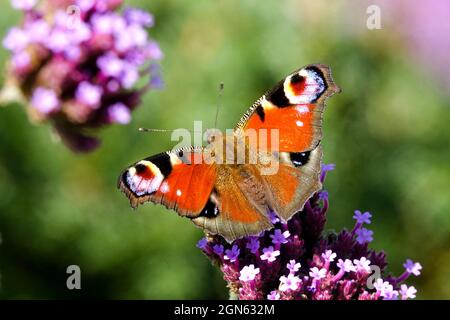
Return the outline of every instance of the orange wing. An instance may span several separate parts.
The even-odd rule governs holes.
[[[119,178],[118,187],[126,194],[134,208],[143,203],[148,201],[165,205],[167,208],[176,210],[181,215],[191,217],[199,215],[206,204],[213,188],[216,177],[216,166],[213,164],[208,164],[203,161],[203,154],[202,150],[188,149],[190,150],[183,150],[171,151],[153,156],[140,161],[131,166],[123,172]]]
[[[307,66],[296,71],[288,76],[256,101],[239,122],[235,130],[238,131],[267,129],[270,136],[270,129],[279,129],[279,151],[294,152],[309,151],[315,148],[322,138],[322,115],[326,98],[341,90],[333,83],[329,67],[318,64]],[[266,142],[258,141],[258,145],[265,142],[270,149],[270,139]]]
[[[226,240],[230,241],[245,235],[253,235],[272,226],[266,215],[267,207],[262,204],[253,203],[251,198],[243,190],[245,184],[240,175],[231,167],[227,165],[208,164],[205,160],[204,149],[200,150],[189,149],[163,153],[142,160],[127,168],[119,177],[118,186],[129,198],[131,205],[135,208],[140,204],[151,202],[164,205],[169,209],[176,210],[178,214],[192,219],[194,223],[211,233],[222,235]],[[263,189],[261,195],[267,190]],[[249,169],[254,171],[255,169],[251,167]]]

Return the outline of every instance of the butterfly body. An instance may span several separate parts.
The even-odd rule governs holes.
[[[322,115],[325,99],[340,90],[332,81],[329,68],[322,65],[311,65],[295,71],[257,100],[239,122],[232,135],[213,134],[207,146],[200,148],[186,148],[159,154],[137,162],[124,171],[119,178],[119,187],[128,197],[133,208],[147,201],[164,205],[189,219],[209,233],[222,235],[227,241],[232,241],[243,236],[254,235],[273,227],[268,214],[274,211],[284,222],[301,209],[310,196],[321,188],[319,176],[322,154],[320,142],[322,138]]]

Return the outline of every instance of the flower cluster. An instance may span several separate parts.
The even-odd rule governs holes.
[[[129,8],[119,11],[123,0],[12,0],[13,7],[23,12],[23,20],[21,25],[10,29],[3,41],[3,46],[11,52],[11,58],[8,64],[8,75],[2,95],[8,97],[13,92],[28,104],[27,111],[33,121],[50,121],[63,141],[75,151],[90,151],[99,144],[98,139],[92,136],[93,129],[112,123],[125,124],[131,120],[131,111],[139,104],[141,95],[149,89],[160,87],[161,82],[156,61],[162,58],[162,53],[157,43],[149,38],[147,31],[155,23],[152,15],[145,11],[135,8]]]
[[[338,299],[344,300],[355,299],[366,300],[389,299],[405,299],[416,298],[416,289],[403,283],[410,275],[418,276],[422,268],[420,264],[408,259],[404,265],[406,271],[398,277],[386,276],[386,267],[385,254],[368,248],[369,243],[373,240],[373,232],[363,226],[370,224],[372,216],[369,212],[356,211],[353,217],[356,222],[351,232],[345,229],[339,233],[323,234],[329,202],[327,191],[323,190],[315,194],[305,205],[304,209],[296,214],[286,223],[282,223],[273,212],[270,217],[276,228],[263,232],[259,236],[247,237],[235,241],[231,244],[226,243],[220,236],[208,236],[200,240],[197,245],[212,262],[220,267],[230,290],[230,298],[279,300],[301,299],[323,300]],[[325,180],[326,172],[335,168],[329,164],[322,167],[321,181]]]

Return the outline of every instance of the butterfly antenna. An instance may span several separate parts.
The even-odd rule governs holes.
[[[215,117],[214,128],[217,128],[217,124],[218,120],[219,110],[222,104],[222,100],[224,88],[224,84],[222,81],[219,85],[219,92],[218,101],[216,109],[216,113]]]
[[[169,132],[174,130],[164,129],[160,129],[146,128],[142,128],[142,127],[138,129],[141,132]]]
[[[148,128],[144,128],[140,127],[138,130],[141,132],[172,132],[175,130],[173,129],[160,129]],[[201,131],[187,130],[192,133],[198,132],[202,132]]]

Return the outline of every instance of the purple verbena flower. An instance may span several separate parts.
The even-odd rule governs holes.
[[[224,246],[222,245],[217,244],[213,246],[213,250],[215,254],[220,255],[222,255],[224,251]]]
[[[353,261],[355,268],[356,266],[356,271],[365,272],[369,272],[371,271],[370,266],[371,261],[365,258],[367,257],[362,257],[359,259],[354,259]]]
[[[43,114],[49,114],[58,111],[60,103],[55,92],[51,89],[47,89],[42,87],[39,87],[35,89],[31,98],[31,106]]]
[[[368,242],[372,241],[373,235],[372,231],[362,228],[362,224],[370,221],[371,215],[355,213],[356,225],[353,231],[343,230],[337,234],[324,232],[324,228],[328,206],[328,198],[320,202],[320,190],[308,200],[303,210],[297,213],[286,223],[281,223],[275,213],[267,213],[275,226],[273,231],[262,232],[257,236],[251,236],[235,240],[231,245],[218,235],[208,237],[208,242],[200,241],[199,245],[207,257],[219,265],[230,290],[230,294],[241,299],[258,299],[281,300],[300,299],[325,300],[338,299],[342,300],[357,299],[363,300],[394,299],[404,299],[415,298],[416,288],[407,286],[403,283],[411,274],[420,275],[421,265],[410,260],[405,263],[406,272],[397,277],[386,274],[385,252],[377,252],[368,248]],[[380,271],[380,276],[371,287],[372,268]],[[325,166],[325,170],[331,169]]]
[[[230,251],[230,249],[225,250],[225,254],[224,259],[229,261],[232,262],[236,261],[239,255],[240,251],[240,250],[237,245],[233,245],[233,246]]]
[[[11,1],[13,8],[20,10],[29,10],[33,8],[37,3],[37,0],[13,0]]]
[[[315,280],[319,280],[325,277],[327,273],[327,270],[324,268],[318,269],[320,268],[314,267],[310,269],[309,276]]]
[[[329,194],[327,190],[323,190],[319,192],[318,195],[318,199],[321,200],[328,200]]]
[[[3,46],[12,54],[7,66],[7,83],[12,83],[17,97],[8,98],[12,100],[25,101],[31,120],[40,122],[49,121],[65,144],[73,150],[84,152],[90,151],[99,145],[99,140],[93,135],[100,127],[114,123],[125,124],[130,123],[132,111],[139,105],[141,96],[147,91],[162,87],[161,73],[156,62],[161,59],[163,55],[158,43],[149,37],[148,29],[154,25],[154,17],[142,9],[128,8],[122,12],[119,10],[123,0],[81,0],[71,1],[82,10],[78,16],[72,16],[70,12],[66,12],[68,2],[47,0],[11,0],[12,6],[23,12],[22,22],[8,31],[3,41]]]
[[[402,284],[400,287],[400,293],[402,300],[410,299],[414,299],[416,296],[417,290],[412,286],[408,287],[406,284]]]
[[[356,241],[361,244],[367,243],[372,241],[373,239],[373,231],[365,228],[360,228],[355,231],[357,236]]]
[[[101,86],[94,85],[86,81],[82,81],[78,86],[76,90],[75,96],[78,101],[82,103],[91,108],[96,109],[99,107],[103,91]]]
[[[416,276],[420,275],[422,267],[420,263],[416,262],[414,262],[410,259],[407,259],[405,263],[403,265],[407,272]]]
[[[367,223],[365,224],[370,224],[371,222],[370,218],[373,216],[368,212],[361,213],[361,211],[357,210],[353,213],[355,213],[353,217],[357,222],[357,223],[362,224]]]
[[[296,262],[293,258],[292,261],[291,259],[287,265],[287,267],[290,272],[290,273],[295,274],[300,269],[301,265],[300,263],[296,263]]]
[[[252,254],[255,254],[258,250],[260,246],[259,239],[256,237],[249,237],[248,241],[246,245],[246,248],[249,249]]]
[[[270,222],[271,220],[272,224],[275,224],[279,222],[280,220],[276,214],[275,212],[271,211],[269,213]]]
[[[275,229],[273,235],[270,235],[271,239],[272,237],[272,242],[274,245],[287,243],[288,242],[287,239],[290,235],[289,231],[282,232],[280,229]]]
[[[255,268],[253,264],[252,264],[248,266],[244,266],[240,272],[240,276],[239,279],[240,280],[245,282],[254,280],[256,276],[260,271],[260,269],[259,268]]]
[[[341,259],[339,259],[337,265],[337,267],[345,272],[355,272],[356,270],[356,269],[351,260],[347,259],[345,259],[345,261]]]
[[[321,254],[321,256],[324,260],[326,262],[333,262],[337,255],[331,250],[326,250],[325,252]]]
[[[120,102],[119,102],[110,106],[107,110],[108,114],[107,114],[109,121],[113,123],[126,124],[130,122],[131,120],[131,112],[129,108],[124,104]]]
[[[201,238],[198,242],[196,246],[197,246],[197,248],[201,249],[205,249],[208,243],[207,239],[204,237],[205,238]]]
[[[275,258],[280,255],[280,251],[278,250],[274,250],[274,247],[272,246],[267,247],[269,248],[263,248],[263,253],[260,257],[261,260],[267,260],[268,263],[273,262],[277,259]]]
[[[280,283],[279,290],[283,292],[290,290],[294,291],[297,290],[301,282],[301,280],[296,276],[291,273],[287,276],[281,276],[280,279]]]
[[[267,300],[280,300],[280,294],[275,290],[273,291],[271,291],[267,296]]]

